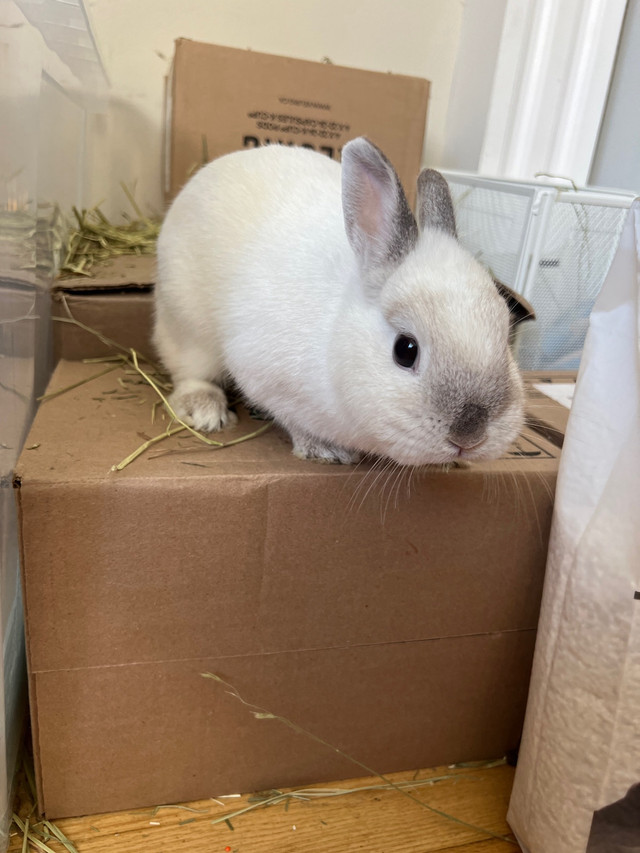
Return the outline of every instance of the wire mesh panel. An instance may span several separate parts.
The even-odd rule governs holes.
[[[515,353],[521,369],[573,369],[579,366],[590,313],[613,258],[632,196],[601,191],[567,191],[565,187],[483,178],[454,172],[445,174],[453,197],[460,242],[498,279],[526,297],[536,312],[536,320],[522,325],[516,337]]]
[[[458,236],[463,245],[473,253],[476,258],[488,268],[494,277],[511,287],[516,285],[534,194],[533,189],[525,193],[512,191],[498,186],[490,187],[458,181],[452,176],[447,176],[455,208]]]
[[[560,197],[552,207],[541,245],[541,249],[528,291],[527,297],[535,308],[537,321],[522,326],[517,339],[517,356],[522,369],[573,369],[579,366],[590,314],[615,252],[627,212],[625,208],[576,203],[569,198]]]

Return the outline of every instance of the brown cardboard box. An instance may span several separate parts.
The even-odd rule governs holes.
[[[55,279],[52,290],[52,317],[67,319],[70,313],[74,319],[123,346],[134,348],[140,353],[150,357],[154,355],[151,340],[153,303],[153,289],[155,281],[155,255],[114,257],[110,262],[99,266],[91,277],[71,276]],[[95,335],[74,324],[53,319],[54,359],[79,360],[112,354],[114,350]]]
[[[362,771],[335,753],[272,720],[260,720],[201,672],[211,671],[230,681],[247,700],[286,717],[380,772],[500,756],[517,744],[522,725],[542,585],[559,451],[542,437],[528,432],[507,456],[497,462],[415,475],[411,481],[384,480],[367,466],[324,466],[293,457],[288,439],[274,429],[246,443],[219,450],[204,449],[195,438],[172,437],[118,473],[110,469],[147,438],[163,432],[169,421],[150,423],[153,391],[117,370],[42,403],[16,471],[19,511],[32,721],[40,807],[49,818],[113,810],[352,776]],[[60,362],[50,390],[65,388],[96,373],[98,366]],[[244,414],[237,435],[256,428]]]
[[[577,378],[577,370],[570,371],[523,371],[523,378],[527,387],[527,421],[530,426],[557,446],[562,448],[570,412],[570,408],[554,400],[552,396],[539,389],[543,386],[551,385],[574,386]]]
[[[411,201],[421,161],[429,87],[427,80],[408,76],[359,70],[325,63],[289,58],[178,39],[170,78],[167,87],[165,150],[165,190],[169,201],[202,162],[242,148],[274,143],[305,145],[339,160],[341,150],[346,141],[365,134],[381,148],[394,165]]]

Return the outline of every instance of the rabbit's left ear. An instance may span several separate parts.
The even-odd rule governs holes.
[[[403,188],[391,163],[375,145],[364,137],[359,137],[345,145],[342,155],[342,198],[345,226],[348,239],[364,270],[372,273],[391,263],[398,263],[415,245],[418,234],[416,222],[408,204]]]
[[[505,300],[509,309],[510,315],[510,326],[514,327],[523,322],[536,319],[535,311],[529,302],[522,296],[501,282],[494,278],[494,283],[499,293]]]

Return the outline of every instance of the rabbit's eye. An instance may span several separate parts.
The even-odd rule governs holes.
[[[393,352],[394,360],[399,367],[408,368],[413,368],[419,353],[419,346],[417,341],[409,335],[399,334],[395,340]]]

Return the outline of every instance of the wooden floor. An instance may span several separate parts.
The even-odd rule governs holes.
[[[348,853],[359,850],[368,853],[509,853],[519,852],[505,819],[514,770],[505,764],[490,766],[460,766],[394,774],[389,777],[395,783],[412,783],[405,791],[433,808],[452,816],[439,815],[394,789],[382,788],[330,796],[326,789],[343,790],[383,785],[379,777],[311,787],[307,800],[295,796],[213,823],[253,803],[256,798],[247,796],[204,800],[188,804],[60,820],[51,828],[40,822],[33,811],[29,824],[45,847],[34,845],[24,849],[77,853],[174,853],[181,850],[197,853]],[[34,806],[25,781],[17,796],[16,811],[23,820]],[[24,835],[15,822],[9,848],[10,853],[23,850]],[[56,830],[71,842],[66,847],[54,837]],[[478,828],[455,822],[452,817]],[[500,841],[489,833],[509,839]]]

